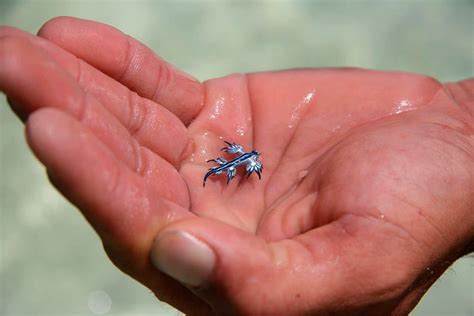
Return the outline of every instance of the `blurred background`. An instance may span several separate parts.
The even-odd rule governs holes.
[[[54,16],[67,15],[91,19],[110,24],[142,41],[167,60],[202,80],[231,73],[300,67],[354,66],[388,70],[399,70],[423,73],[444,81],[457,80],[474,75],[474,1],[401,0],[397,1],[243,1],[196,0],[156,1],[56,1],[48,0],[24,1],[2,0],[0,4],[0,23],[15,26],[34,33],[46,21]],[[83,218],[48,182],[43,168],[35,159],[24,142],[22,123],[9,111],[4,94],[0,97],[0,315],[181,315],[175,309],[158,302],[150,291],[123,274],[109,262],[96,235]],[[474,257],[459,259],[427,293],[412,315],[474,315]]]

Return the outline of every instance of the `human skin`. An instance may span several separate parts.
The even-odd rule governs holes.
[[[474,250],[473,177],[474,78],[446,85],[423,75],[355,69],[308,69],[233,75],[201,83],[172,66],[137,41],[111,27],[95,22],[60,16],[46,23],[36,36],[11,27],[0,28],[0,90],[6,94],[13,110],[26,124],[26,139],[39,160],[46,166],[51,182],[81,210],[103,241],[104,248],[115,265],[151,289],[158,298],[191,315],[223,314],[264,315],[407,315],[429,287],[454,260]],[[258,149],[264,168],[263,178],[245,178],[242,170],[227,186],[225,176],[210,176],[204,189],[202,179],[209,166],[205,161],[222,155],[223,139],[242,144],[246,150]]]

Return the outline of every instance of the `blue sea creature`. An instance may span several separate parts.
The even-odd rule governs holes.
[[[242,166],[246,166],[246,173],[248,178],[252,172],[256,172],[260,180],[261,178],[261,173],[263,170],[263,166],[259,160],[260,153],[254,149],[250,152],[245,152],[242,146],[235,143],[225,142],[228,146],[220,149],[230,154],[234,154],[238,156],[230,161],[220,157],[215,159],[208,160],[207,162],[215,162],[219,165],[209,169],[205,176],[204,175],[203,185],[205,188],[206,181],[209,176],[214,175],[218,175],[224,172],[227,172],[227,184],[235,177],[238,167]]]

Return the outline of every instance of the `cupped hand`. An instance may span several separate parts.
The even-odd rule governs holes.
[[[248,74],[236,74],[201,83],[170,65],[134,39],[110,27],[96,22],[63,17],[50,20],[36,36],[5,26],[0,31],[0,89],[5,92],[14,111],[26,122],[27,139],[32,149],[46,167],[52,183],[80,209],[99,234],[111,259],[118,267],[150,288],[161,299],[189,314],[297,315],[302,314],[406,314],[449,264],[472,249],[474,225],[473,208],[473,124],[474,79],[444,85],[431,78],[415,74],[348,69],[308,69]],[[210,177],[203,188],[203,177],[210,165],[205,161],[222,155],[223,140],[239,143],[247,150],[259,150],[264,168],[263,178],[245,177],[242,169],[228,185],[224,175]]]

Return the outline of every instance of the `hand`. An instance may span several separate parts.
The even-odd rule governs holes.
[[[56,18],[44,25],[37,37],[6,26],[0,30],[0,89],[6,93],[13,109],[26,123],[28,143],[46,167],[52,183],[70,200],[75,203],[98,232],[113,263],[151,289],[157,297],[190,314],[246,314],[251,315],[344,314],[404,314],[411,310],[426,290],[452,262],[473,249],[473,121],[474,79],[445,85],[422,75],[350,69],[311,69],[236,75],[207,81],[202,84],[165,62],[137,41],[108,26],[75,18]],[[264,171],[261,182],[255,175],[247,179],[241,173],[227,186],[224,175],[210,177],[204,189],[201,182],[209,166],[205,161],[220,156],[224,139],[261,152]]]

